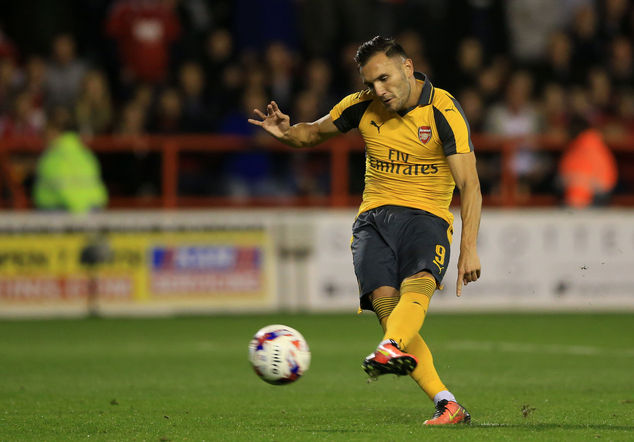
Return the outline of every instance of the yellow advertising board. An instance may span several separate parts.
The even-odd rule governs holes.
[[[95,265],[86,264],[81,257],[96,240],[94,234],[84,232],[0,234],[0,309],[12,306],[82,304],[92,300],[101,307],[110,304],[159,304],[189,307],[249,307],[253,308],[271,306],[274,301],[274,255],[269,233],[264,229],[225,229],[192,231],[130,231],[112,232],[102,235],[105,252],[102,263]]]

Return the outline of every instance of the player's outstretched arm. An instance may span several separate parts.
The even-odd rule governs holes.
[[[289,116],[281,112],[274,100],[267,105],[266,114],[258,109],[253,110],[258,119],[248,119],[248,122],[260,127],[266,131],[271,135],[289,146],[298,148],[314,146],[340,133],[329,114],[314,122],[310,123],[304,122],[291,125]]]
[[[461,296],[462,286],[477,280],[481,273],[481,266],[477,251],[477,239],[480,221],[482,199],[476,165],[476,160],[473,152],[456,154],[448,156],[448,162],[456,184],[460,191],[461,205],[462,231],[458,264],[458,274],[456,290],[456,295]]]

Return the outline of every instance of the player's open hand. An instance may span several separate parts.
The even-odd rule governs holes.
[[[290,128],[290,117],[280,111],[278,106],[275,101],[272,101],[267,105],[266,114],[258,109],[254,109],[254,113],[260,119],[248,119],[248,122],[264,129],[270,134],[278,139],[283,138]]]
[[[463,283],[466,286],[469,282],[473,282],[479,279],[481,272],[481,267],[479,258],[476,252],[463,252],[461,251],[458,262],[458,274],[456,286],[456,296],[461,297]]]

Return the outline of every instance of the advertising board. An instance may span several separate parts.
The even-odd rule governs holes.
[[[0,234],[0,313],[27,308],[34,308],[75,311],[88,307],[95,311],[141,308],[170,311],[205,309],[230,310],[234,308],[265,309],[275,305],[274,259],[270,236],[265,229],[228,229],[219,230],[181,231],[119,231],[95,234],[95,232],[25,232]],[[94,263],[85,257],[96,244],[103,249],[100,263]]]

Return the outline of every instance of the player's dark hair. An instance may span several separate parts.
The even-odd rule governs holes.
[[[400,56],[408,59],[407,55],[401,45],[399,44],[391,37],[375,36],[375,37],[361,44],[358,49],[354,59],[358,66],[361,67],[365,65],[369,58],[378,53],[384,53],[387,57]]]

